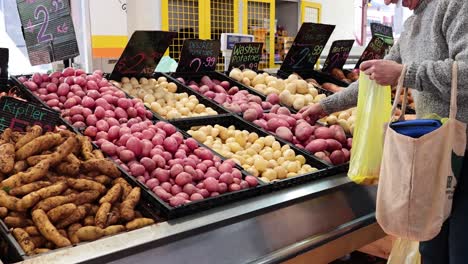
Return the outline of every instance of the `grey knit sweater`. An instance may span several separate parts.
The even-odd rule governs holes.
[[[412,16],[405,22],[404,31],[395,45],[385,59],[392,60],[407,65],[408,69],[404,81],[404,86],[415,90],[413,94],[415,101],[417,116],[421,117],[431,113],[435,113],[443,117],[449,117],[449,109],[451,78],[451,68],[454,60],[459,61],[458,86],[458,112],[457,119],[468,124],[468,0],[422,0]],[[327,98],[320,102],[327,113],[334,113],[357,105],[358,82],[352,84],[341,92]]]

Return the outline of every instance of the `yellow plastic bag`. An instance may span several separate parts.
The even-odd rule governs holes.
[[[421,257],[419,251],[419,242],[407,240],[402,238],[397,238],[393,245],[391,253],[388,260],[387,264],[421,264]]]
[[[355,124],[348,177],[353,181],[359,184],[375,184],[378,179],[383,149],[384,125],[390,121],[391,111],[391,90],[389,86],[384,87],[379,85],[374,81],[370,80],[367,75],[361,72],[359,80],[359,91],[357,109],[357,116]]]

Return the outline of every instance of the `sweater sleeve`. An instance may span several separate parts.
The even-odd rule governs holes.
[[[446,101],[450,101],[450,91],[452,74],[451,74],[453,62],[458,61],[459,66],[458,73],[459,79],[458,86],[459,94],[467,95],[468,91],[468,67],[467,63],[468,59],[468,1],[446,1],[446,9],[440,11],[443,12],[441,24],[441,32],[445,37],[449,53],[449,58],[437,61],[427,60],[420,62],[414,62],[409,64],[406,72],[404,83],[405,87],[410,87],[417,90],[437,94]]]
[[[348,86],[348,87],[339,92],[320,101],[320,103],[325,112],[329,114],[336,112],[341,111],[348,109],[357,105],[358,91],[359,85],[357,81]],[[384,60],[391,60],[396,62],[401,63],[400,48],[399,42],[396,42],[394,46],[391,49],[388,55],[385,56]]]

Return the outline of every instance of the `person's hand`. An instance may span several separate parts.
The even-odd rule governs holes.
[[[302,114],[303,119],[304,119],[310,123],[314,123],[319,119],[325,116],[326,116],[326,114],[322,106],[318,103],[302,108],[299,112],[301,114]]]
[[[400,76],[404,66],[393,61],[387,60],[370,60],[363,62],[360,66],[360,70],[364,72],[371,80],[375,80],[379,85],[388,85],[393,86],[397,85]]]

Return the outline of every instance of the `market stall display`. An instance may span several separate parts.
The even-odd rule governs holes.
[[[185,137],[171,124],[161,121],[155,121],[153,115],[139,98],[127,98],[124,92],[107,81],[100,72],[96,72],[91,75],[84,75],[81,71],[68,68],[63,73],[70,72],[70,79],[63,78],[63,82],[78,80],[91,76],[97,78],[103,87],[94,87],[94,80],[88,80],[91,84],[92,90],[85,82],[73,86],[78,95],[69,92],[68,96],[78,101],[79,95],[83,96],[82,102],[72,106],[63,104],[62,115],[66,121],[72,121],[74,127],[92,139],[93,143],[132,176],[136,178],[150,193],[152,200],[162,208],[165,216],[172,217],[194,212],[211,207],[215,204],[223,204],[227,201],[247,197],[256,193],[253,187],[257,186],[259,182],[234,167],[234,162],[224,161],[212,154],[211,150],[205,148],[192,139]],[[208,180],[205,187],[205,179],[212,178],[218,179],[222,173],[229,174],[229,186],[222,180],[216,187]],[[30,90],[36,86],[41,86],[32,80],[37,74],[29,78],[17,77]],[[215,202],[206,198],[214,197],[222,194],[222,200]],[[75,115],[86,117],[83,121],[76,121]],[[39,95],[39,99],[49,99]],[[191,202],[194,206],[184,206]],[[199,204],[207,199],[203,206]],[[244,189],[252,189],[247,193]],[[96,98],[90,96],[95,94]]]
[[[91,143],[87,137],[77,135],[67,130],[61,130],[44,134],[39,126],[33,126],[27,132],[21,133],[6,129],[1,135],[1,143],[0,147],[2,180],[0,184],[0,203],[1,219],[27,255],[39,254],[58,248],[64,247],[139,228],[155,223],[150,214],[136,209],[141,207],[141,189],[131,184],[121,176],[119,169],[98,150],[93,150]]]
[[[31,262],[109,262],[121,260],[140,263],[139,256],[177,255],[175,262],[183,262],[195,250],[211,247],[211,243],[221,237],[224,242],[212,256],[199,257],[204,264],[207,258],[228,263],[256,261],[268,254],[278,254],[273,262],[287,260],[276,252],[291,245],[290,241],[313,239],[321,244],[373,222],[372,191],[351,185],[343,173],[347,170],[352,140],[352,112],[336,113],[313,125],[298,112],[306,106],[316,103],[346,86],[351,75],[336,79],[338,71],[331,75],[312,70],[335,26],[305,22],[282,67],[276,76],[237,68],[226,74],[215,71],[220,53],[217,40],[190,39],[184,42],[177,73],[153,72],[176,33],[157,31],[135,31],[112,72],[106,75],[100,70],[88,73],[81,69],[70,67],[55,72],[27,74],[9,77],[14,89],[0,90],[0,108],[17,99],[26,104],[21,106],[53,114],[52,125],[39,127],[32,121],[17,127],[11,124],[0,129],[0,168],[0,262],[11,263],[24,260]],[[269,232],[283,222],[298,224],[297,230],[282,232]],[[296,216],[297,210],[310,209],[306,223]],[[245,241],[234,252],[228,244],[234,241]],[[1,108],[0,120],[12,114]],[[200,29],[193,37],[207,38]],[[245,253],[234,258],[230,255],[239,250]],[[187,250],[179,250],[182,243],[190,244]],[[325,234],[331,236],[318,240],[314,236]],[[262,53],[260,44],[251,52]],[[275,240],[275,245],[266,245],[270,237]],[[93,65],[84,62],[84,67],[91,70]],[[277,212],[278,216],[260,220]],[[254,238],[257,247],[248,244]],[[76,60],[64,64],[76,65]],[[203,234],[211,236],[200,239]]]

